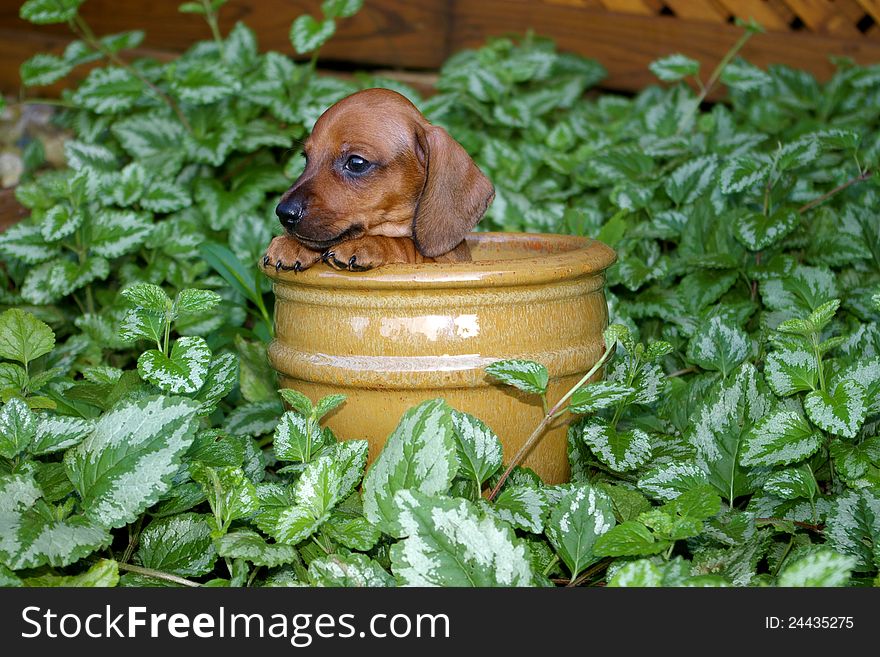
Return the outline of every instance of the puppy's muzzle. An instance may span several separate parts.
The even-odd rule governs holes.
[[[281,202],[276,208],[276,213],[282,226],[291,233],[305,215],[306,209],[305,203],[300,199],[293,197]]]

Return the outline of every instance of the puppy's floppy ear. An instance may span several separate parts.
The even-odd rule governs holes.
[[[443,128],[436,126],[417,127],[415,132],[417,156],[426,169],[426,180],[413,217],[412,233],[414,242],[420,253],[427,257],[435,257],[448,252],[458,245],[481,218],[494,197],[494,189],[490,181],[479,169],[461,145],[456,142]]]

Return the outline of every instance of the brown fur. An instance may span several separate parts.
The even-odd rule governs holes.
[[[470,259],[464,238],[482,216],[494,196],[494,188],[462,148],[444,129],[430,124],[411,102],[395,91],[368,88],[336,103],[321,115],[303,146],[308,162],[302,174],[280,200],[279,218],[284,207],[302,208],[299,221],[286,227],[286,234],[273,239],[262,262],[277,269],[304,269],[322,260],[338,268],[360,270],[387,264]],[[355,155],[372,163],[369,171],[355,176],[344,169],[346,159]]]

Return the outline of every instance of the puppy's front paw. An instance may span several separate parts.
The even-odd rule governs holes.
[[[301,271],[310,267],[322,259],[320,252],[308,249],[293,238],[286,235],[282,235],[274,238],[270,244],[262,260],[263,267],[273,268],[277,271],[282,270]]]
[[[375,247],[374,242],[362,239],[339,243],[322,254],[322,259],[336,269],[359,272],[371,269],[383,263],[381,250]]]

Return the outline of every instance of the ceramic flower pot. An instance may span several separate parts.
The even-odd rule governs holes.
[[[542,362],[550,373],[549,401],[557,400],[601,357],[608,314],[604,291],[604,270],[616,260],[615,251],[598,241],[574,236],[506,233],[474,233],[468,239],[474,261],[448,264],[392,265],[361,273],[340,272],[320,264],[302,273],[266,271],[274,281],[276,338],[269,348],[269,358],[283,386],[294,388],[314,399],[333,393],[347,394],[347,402],[327,417],[327,423],[340,438],[368,438],[371,460],[377,456],[405,410],[429,398],[442,397],[453,407],[477,416],[496,432],[502,442],[506,459],[511,458],[543,416],[540,399],[491,380],[483,369],[494,360],[516,358]],[[564,482],[569,476],[565,426],[557,422],[524,461],[548,483]]]

